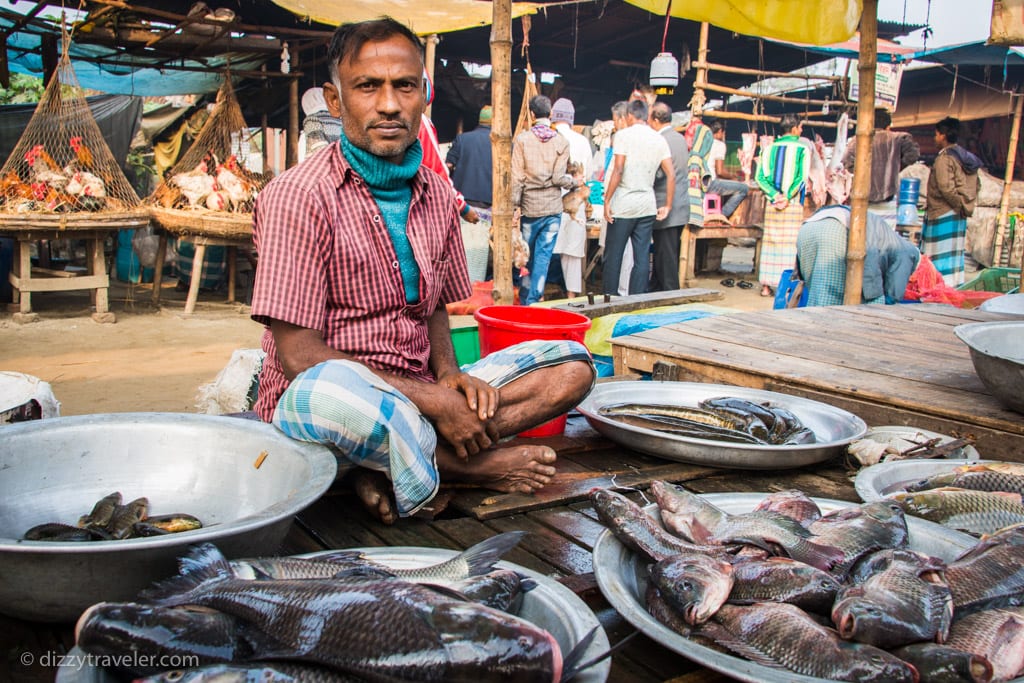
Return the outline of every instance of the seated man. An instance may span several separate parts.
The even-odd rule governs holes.
[[[847,259],[847,239],[850,216],[850,207],[834,205],[821,208],[805,220],[799,231],[797,239],[797,268],[808,289],[807,306],[843,305],[844,300]],[[920,252],[916,247],[890,227],[882,217],[868,211],[865,243],[866,251],[863,274],[862,303],[897,303],[903,298],[908,282],[920,259]]]
[[[585,346],[569,341],[530,341],[510,347],[461,369],[455,362],[445,304],[467,298],[471,292],[455,197],[447,182],[421,166],[422,148],[417,136],[425,101],[421,46],[416,34],[390,18],[339,26],[329,48],[330,82],[324,85],[328,107],[343,123],[340,143],[277,176],[260,194],[255,211],[254,239],[260,255],[252,302],[252,317],[267,326],[262,345],[266,353],[255,411],[293,438],[332,445],[358,466],[352,474],[356,491],[370,511],[386,523],[416,513],[436,495],[441,480],[466,482],[504,492],[532,493],[549,482],[554,473],[555,451],[539,445],[501,446],[499,440],[540,424],[573,408],[593,386],[595,370]]]
[[[745,182],[738,180],[736,175],[726,169],[724,164],[727,151],[725,139],[726,132],[724,125],[721,121],[715,120],[709,124],[713,138],[711,150],[708,159],[708,170],[711,177],[707,192],[720,195],[723,203],[721,210],[722,214],[729,219],[749,193],[749,187]]]

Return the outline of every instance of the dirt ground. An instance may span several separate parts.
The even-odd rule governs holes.
[[[37,323],[15,324],[10,311],[0,309],[0,370],[27,373],[50,383],[53,393],[61,404],[61,415],[143,411],[174,412],[195,412],[199,387],[212,381],[229,360],[234,349],[257,348],[264,328],[250,319],[248,305],[225,303],[225,293],[201,293],[194,315],[183,315],[185,294],[174,289],[175,281],[165,282],[161,291],[162,307],[156,308],[151,304],[152,284],[132,285],[111,279],[110,307],[118,319],[113,325],[93,322],[88,291],[33,294],[33,310],[40,315]],[[758,296],[758,289],[727,288],[718,283],[727,277],[752,281],[752,249],[728,247],[722,265],[723,273],[701,276],[695,286],[722,290],[725,298],[714,305],[749,311],[771,309],[772,300]],[[240,300],[248,293],[240,291]]]

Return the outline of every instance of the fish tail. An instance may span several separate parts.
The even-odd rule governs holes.
[[[832,546],[824,545],[808,541],[804,541],[799,544],[801,547],[801,561],[824,571],[830,571],[842,565],[847,559],[845,553],[840,549]]]
[[[187,555],[179,559],[179,575],[157,583],[140,593],[141,599],[161,605],[186,604],[199,586],[209,581],[218,581],[232,578],[234,573],[230,564],[217,547],[210,543],[203,543],[191,547]]]
[[[469,576],[476,576],[486,574],[493,570],[493,565],[497,562],[508,552],[517,545],[528,532],[524,531],[509,531],[485,540],[472,546],[461,553],[461,559],[467,564]]]

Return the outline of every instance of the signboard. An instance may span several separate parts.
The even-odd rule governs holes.
[[[989,44],[1012,46],[1024,45],[1024,0],[993,0]]]
[[[875,107],[887,109],[891,112],[896,110],[902,73],[902,65],[880,62],[876,67],[875,90]],[[857,60],[851,60],[851,91],[850,96],[852,100],[859,100],[859,72]]]

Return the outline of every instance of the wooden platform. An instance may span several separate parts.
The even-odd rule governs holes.
[[[703,318],[612,340],[615,373],[651,373],[657,363],[674,374],[674,380],[725,383],[809,397],[859,414],[869,425],[910,425],[935,432],[973,434],[982,457],[1024,461],[1024,415],[1003,408],[987,391],[973,369],[968,347],[953,334],[954,326],[975,321],[1006,320],[1004,315],[937,304],[814,307]]]

